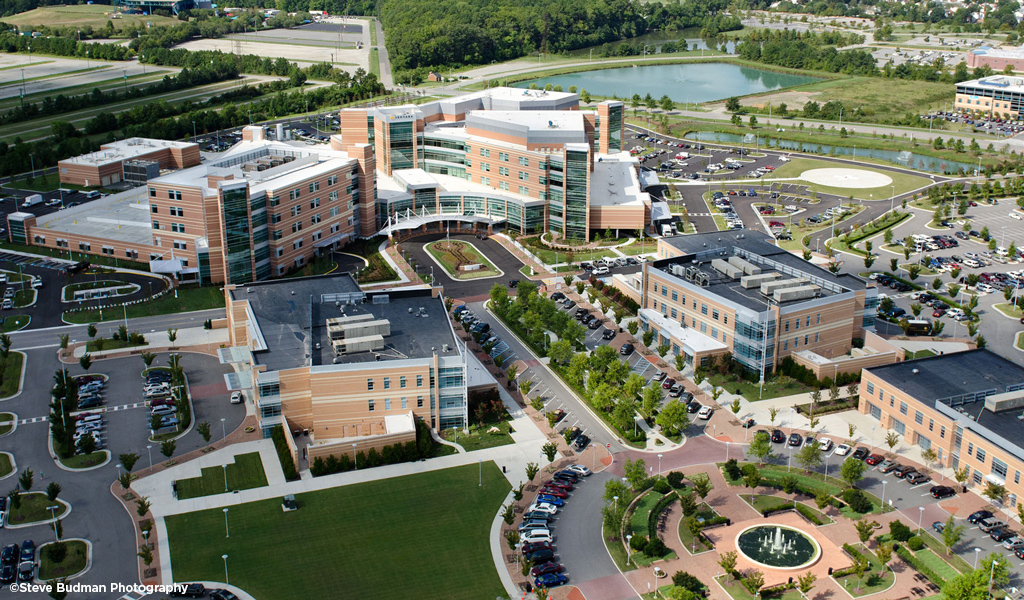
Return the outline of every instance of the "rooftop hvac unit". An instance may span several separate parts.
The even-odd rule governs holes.
[[[696,274],[700,272],[697,268],[693,266],[686,267],[685,275],[685,279],[689,281],[693,281],[696,275]]]
[[[707,273],[698,270],[694,277],[694,283],[702,287],[706,287],[710,285],[711,282],[710,277]]]
[[[796,287],[805,285],[809,283],[808,278],[795,278],[791,279],[787,279],[762,283],[760,289],[761,293],[767,295],[774,295],[777,290]]]
[[[671,264],[669,267],[669,272],[678,277],[684,277],[686,269],[683,265],[677,264]]]
[[[763,273],[761,274],[744,276],[740,279],[741,285],[744,289],[756,288],[760,287],[767,282],[770,282],[782,276],[777,273]],[[733,268],[739,268],[734,266]]]
[[[746,275],[755,275],[760,274],[762,270],[758,267],[747,261],[737,256],[733,256],[728,259],[728,263],[743,270]]]
[[[780,289],[774,292],[774,297],[777,302],[782,302],[795,300],[799,300],[817,297],[820,292],[820,287],[813,285],[804,285],[795,287]]]

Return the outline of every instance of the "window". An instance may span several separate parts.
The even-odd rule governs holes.
[[[302,224],[299,222],[297,222],[292,224],[291,229],[292,229],[292,233],[296,233],[302,230]]]
[[[900,412],[903,416],[908,414],[908,404],[905,402],[901,401],[900,406]]]
[[[289,192],[289,198],[292,200],[298,199],[300,196],[300,190],[298,189],[294,189]]]
[[[484,157],[488,157],[490,156],[489,151],[489,149],[484,148],[480,148],[480,156]]]
[[[390,389],[390,377],[384,377],[384,382],[383,389]]]
[[[1000,476],[1005,480],[1008,472],[1008,467],[1006,463],[994,457],[993,456],[992,465],[992,472]]]
[[[490,178],[488,177],[483,177],[483,175],[480,179],[480,184],[490,186]]]
[[[677,309],[673,308],[671,310],[671,316],[673,320],[677,318],[678,318],[677,311]]]
[[[702,333],[706,333],[707,331],[707,325],[705,322],[701,322],[700,327],[701,334]]]
[[[874,384],[870,382],[868,384],[867,382],[866,390],[868,395],[873,395],[874,391]]]
[[[510,171],[508,167],[499,166],[499,175],[504,176],[506,177],[510,175]]]
[[[712,327],[711,331],[711,335],[714,339],[718,340],[718,331],[717,327]]]
[[[114,247],[104,246],[101,249],[101,253],[105,255],[113,255],[115,251]]]
[[[809,335],[805,335],[804,338],[804,342],[805,346],[809,344]]]
[[[178,217],[183,217],[183,208],[179,207],[172,207],[174,206],[168,208],[171,216]]]
[[[528,173],[523,171],[519,171],[518,174],[519,179],[523,181],[529,181]]]
[[[183,233],[185,232],[185,228],[184,224],[178,223],[171,223],[171,231],[174,232],[179,233]]]
[[[373,399],[369,399],[368,404],[368,409],[371,413],[375,410],[374,401]]]
[[[280,213],[272,213],[271,216],[271,223],[275,224],[281,222],[282,216]]]
[[[423,376],[421,375],[417,375],[416,378],[416,386],[418,387],[422,387],[423,385]]]
[[[521,156],[519,158],[519,164],[522,166],[529,166],[529,160],[527,157]]]
[[[797,337],[798,338],[794,338],[794,348],[798,348],[799,346],[799,338]]]
[[[301,214],[301,207],[299,206],[295,206],[291,207],[291,216],[293,217],[297,216]]]
[[[816,325],[821,323],[821,316],[819,312],[817,315]]]
[[[90,243],[82,242],[78,242],[78,247],[80,251],[90,251],[91,249],[91,245]]]
[[[367,381],[367,390],[371,392],[374,388],[374,381],[372,378],[368,378]]]
[[[940,438],[942,438],[944,439],[946,431],[946,430],[945,426],[941,426],[940,429]]]
[[[668,295],[668,291],[667,287],[663,286],[662,286],[661,290],[661,294],[663,297],[667,297]]]
[[[282,230],[274,230],[272,233],[272,239],[276,240],[280,240],[282,238],[283,234]]]
[[[785,351],[788,350],[788,340],[784,340],[783,350]]]
[[[155,189],[153,188],[149,188],[149,196],[152,197],[156,197],[157,195],[157,193]]]
[[[320,206],[320,198],[318,197],[316,198],[312,198],[310,201],[310,208],[316,208]]]
[[[918,424],[923,424],[923,413],[919,411],[916,411],[915,416],[915,423]]]
[[[315,225],[321,222],[322,218],[321,214],[317,213],[319,214],[312,215],[311,219],[311,223]]]
[[[391,400],[390,398],[386,398],[385,401],[385,410],[391,410]]]
[[[712,310],[712,318],[717,321],[718,319],[719,321],[719,314],[718,310]]]
[[[333,202],[337,200],[339,196],[337,191],[332,191],[330,192],[329,193],[329,201]]]
[[[784,325],[784,331],[787,332],[789,331],[789,321],[786,321]]]
[[[506,162],[510,161],[509,160],[509,154],[504,152],[499,152],[499,160]]]
[[[702,304],[701,307],[701,314],[703,315],[707,315],[708,313],[708,308],[706,304]]]
[[[933,419],[929,419],[929,425],[928,427],[929,431],[933,431],[934,427],[934,421]]]
[[[504,191],[508,191],[509,189],[509,185],[507,182],[501,181],[503,182],[499,182],[499,189],[503,190]]]
[[[159,230],[160,228],[159,221],[154,220],[153,222],[152,220],[152,228],[155,230]]]
[[[671,295],[673,303],[678,301],[678,292],[673,290]]]
[[[338,177],[337,175],[331,175],[330,177],[329,175],[327,182],[329,186],[333,186],[337,183]]]
[[[490,167],[489,163],[485,163],[481,162],[480,165],[481,170],[485,172],[490,172]]]
[[[153,204],[151,204],[151,212],[154,214],[158,214],[158,209],[157,205]]]
[[[175,240],[173,242],[173,248],[177,250],[187,250],[187,244],[185,241]]]
[[[406,388],[407,379],[406,376],[401,376],[400,379],[400,388]]]
[[[986,455],[986,451],[980,448],[978,448],[976,452],[976,458],[979,462],[984,463],[985,461]]]
[[[315,242],[319,241],[322,237],[322,232],[320,231],[316,231],[318,232],[314,232],[311,236],[312,241]]]
[[[800,319],[798,318],[796,319],[795,320],[795,325],[794,329],[797,330],[799,330],[800,326]]]
[[[403,410],[408,408],[407,402],[407,398],[402,396],[401,401],[401,409],[403,409]]]
[[[423,406],[423,396],[417,396],[417,408],[422,408]]]
[[[806,326],[810,327],[810,317],[809,314],[806,318]]]
[[[180,191],[168,190],[168,199],[175,200],[181,200],[182,198],[182,194]]]
[[[724,324],[728,324],[728,315],[726,314],[727,315],[723,315],[723,322]]]
[[[274,256],[278,258],[282,257],[284,253],[284,249],[279,247],[275,247],[274,250]]]
[[[320,184],[319,186],[319,182],[311,182],[309,185],[309,193],[313,193],[319,190]]]
[[[968,456],[972,456],[973,454],[974,447],[973,443],[969,443],[968,446],[968,450],[967,452]]]

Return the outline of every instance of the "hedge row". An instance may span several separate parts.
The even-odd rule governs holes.
[[[917,558],[915,554],[900,544],[894,544],[895,551],[898,556],[927,578],[933,583],[941,588],[945,586],[946,580]]]
[[[658,537],[658,531],[657,527],[659,517],[664,510],[673,502],[679,498],[675,492],[671,492],[664,495],[653,508],[649,514],[648,519],[648,532],[650,539],[654,539]]]
[[[298,473],[283,431],[283,427],[280,424],[272,429],[272,439],[275,445],[277,452],[286,480],[291,481],[299,479]]]
[[[818,526],[826,524],[826,521],[823,521],[819,518],[817,513],[805,505],[797,503],[796,508],[797,511],[811,522]]]
[[[838,373],[834,381],[827,377],[822,380],[818,380],[810,369],[796,363],[791,357],[787,356],[780,363],[778,369],[779,373],[790,377],[808,386],[824,389],[830,388],[833,383],[838,386],[844,386],[859,381],[860,377],[860,372],[842,373]]]

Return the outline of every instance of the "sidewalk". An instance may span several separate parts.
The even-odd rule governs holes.
[[[148,345],[142,346],[136,346],[88,352],[94,360],[102,358],[115,358],[140,354],[144,352],[158,353],[172,350],[207,353],[216,356],[218,348],[229,343],[228,329],[224,328],[207,330],[202,327],[177,329],[176,338],[173,343],[169,341],[167,331],[162,331],[142,333]],[[71,357],[76,360],[82,357],[86,353],[87,343],[91,340],[85,339],[70,345]]]

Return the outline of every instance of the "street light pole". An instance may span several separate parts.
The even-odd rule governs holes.
[[[229,510],[226,506],[223,510],[223,511],[225,518],[225,522],[226,538],[230,537],[229,533],[228,520],[228,514]]]
[[[152,471],[153,465],[152,458],[152,454],[151,449],[152,451],[152,445],[147,445],[147,449],[149,456],[150,468]]]
[[[225,584],[229,584],[228,566],[227,564],[228,554],[224,554],[223,553],[222,558],[224,562],[225,572]]]
[[[222,439],[227,437],[226,436],[226,418],[221,418],[222,428]]]

